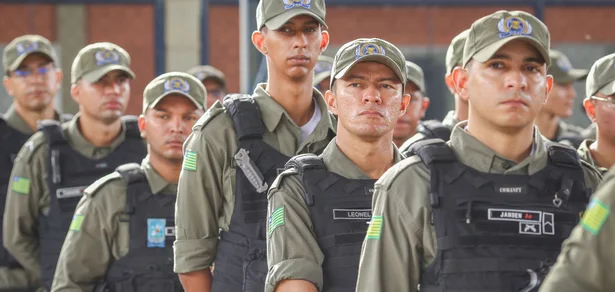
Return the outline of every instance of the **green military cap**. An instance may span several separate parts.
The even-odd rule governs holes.
[[[464,48],[463,66],[465,67],[471,59],[475,59],[480,62],[484,62],[491,58],[500,48],[509,42],[516,39],[522,39],[533,45],[543,58],[548,66],[550,65],[549,51],[550,47],[550,35],[548,29],[545,24],[531,14],[521,11],[506,11],[502,10],[481,18],[473,23],[470,29]]]
[[[412,82],[418,87],[420,91],[424,94],[426,93],[426,89],[424,73],[423,69],[418,65],[417,64],[410,61],[406,61],[407,79],[407,80]]]
[[[266,26],[270,29],[275,30],[280,28],[284,24],[292,18],[299,15],[310,15],[323,25],[323,27],[327,28],[325,21],[326,9],[324,0],[260,0],[257,7],[256,12],[257,28],[260,29],[264,26]]]
[[[144,90],[143,95],[143,114],[148,109],[152,108],[165,97],[171,94],[180,94],[186,97],[192,101],[198,109],[204,110],[207,93],[203,83],[195,77],[187,73],[179,72],[168,72],[157,77],[148,84]]]
[[[320,55],[316,64],[314,68],[314,75],[315,73],[313,84],[314,86],[317,85],[324,80],[329,77],[330,77],[333,62],[333,58],[324,55]]]
[[[564,84],[584,79],[588,74],[588,70],[582,69],[577,69],[573,68],[568,58],[562,52],[552,49],[550,52],[551,66],[549,66],[547,73],[553,76],[554,82],[561,84]]]
[[[455,67],[461,65],[463,60],[463,53],[465,44],[468,34],[470,30],[468,29],[462,32],[453,38],[447,50],[445,60],[447,73],[451,73]]]
[[[135,74],[130,68],[131,59],[129,54],[121,47],[112,43],[106,42],[101,42],[88,45],[79,51],[72,64],[71,73],[71,82],[74,83],[82,78],[90,82],[96,82],[106,74],[111,71],[116,70],[121,70],[127,73],[133,78],[135,78]]]
[[[586,84],[586,97],[590,97],[594,95],[599,92],[608,96],[615,94],[615,54],[611,54],[606,56],[605,56],[595,62],[591,68],[587,77]]]
[[[194,67],[187,71],[187,73],[192,75],[201,81],[203,81],[206,79],[212,78],[217,80],[224,86],[226,85],[225,78],[225,76],[223,72],[212,66],[208,65],[204,65],[202,66],[198,66]]]
[[[2,62],[6,72],[15,70],[19,67],[25,58],[31,54],[38,53],[43,54],[51,59],[53,63],[57,63],[57,55],[50,41],[44,37],[39,35],[24,35],[14,39],[4,48]]]
[[[406,62],[404,55],[396,46],[384,40],[376,38],[360,38],[345,44],[339,49],[335,56],[332,68],[332,76],[335,78],[331,78],[330,85],[332,87],[334,80],[343,77],[356,63],[372,61],[381,63],[387,66],[393,70],[402,83],[404,87],[407,79]]]

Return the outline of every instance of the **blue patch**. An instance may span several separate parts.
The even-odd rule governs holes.
[[[511,36],[531,36],[533,29],[529,22],[519,17],[512,16],[505,18],[501,19],[498,23],[499,37],[503,38]]]
[[[101,66],[109,64],[119,64],[120,62],[120,57],[119,53],[113,50],[105,49],[104,49],[97,51],[95,54],[95,58],[97,62],[97,66]]]
[[[380,46],[376,44],[368,43],[357,47],[355,50],[355,59],[359,59],[366,56],[375,55],[386,55],[385,49],[381,46]]]
[[[154,218],[148,218],[147,221],[148,228],[147,243],[147,248],[165,248],[165,240],[166,238],[165,233],[166,223],[166,219]]]
[[[283,1],[285,5],[284,7],[286,10],[291,9],[295,7],[301,7],[306,9],[310,9],[310,4],[311,0],[283,0]]]

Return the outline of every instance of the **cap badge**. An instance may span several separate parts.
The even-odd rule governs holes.
[[[499,37],[502,38],[519,35],[522,36],[526,36],[531,35],[532,31],[532,26],[525,20],[519,17],[510,16],[506,18],[501,19],[498,23]]]
[[[23,41],[16,44],[16,49],[19,55],[20,55],[34,51],[38,49],[39,48],[38,43],[29,41]]]
[[[95,57],[97,62],[97,65],[100,66],[110,64],[119,64],[120,60],[120,56],[119,56],[118,52],[117,52],[113,50],[103,49],[104,50],[100,50],[95,53]]]
[[[184,80],[180,78],[172,78],[167,80],[164,84],[164,86],[165,92],[174,91],[180,91],[186,93],[188,93],[190,89],[190,85]]]
[[[283,0],[283,2],[285,5],[284,7],[286,10],[291,9],[297,7],[301,7],[306,9],[310,9],[310,4],[311,0]]]
[[[356,59],[371,55],[385,55],[385,51],[383,47],[381,46],[375,45],[377,44],[367,43],[369,44],[364,44],[356,48],[355,53]]]

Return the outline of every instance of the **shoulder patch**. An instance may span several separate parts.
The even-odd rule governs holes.
[[[47,142],[45,135],[41,132],[37,132],[32,135],[22,147],[17,155],[16,159],[24,161],[28,164],[30,162],[35,153],[39,152],[40,147]]]
[[[202,129],[214,118],[220,114],[226,111],[222,103],[217,102],[203,114],[195,124],[193,127],[193,130],[197,130]]]
[[[588,207],[581,220],[581,225],[587,230],[593,234],[597,235],[610,213],[610,207],[597,199],[598,198],[593,198]]]
[[[84,190],[84,194],[90,197],[94,197],[97,192],[105,185],[110,182],[116,180],[121,180],[122,176],[118,172],[114,172],[112,173],[107,175],[99,179],[89,186]]]

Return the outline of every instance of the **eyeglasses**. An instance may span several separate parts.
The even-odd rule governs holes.
[[[224,91],[220,89],[215,89],[211,90],[208,90],[207,93],[210,94],[215,97],[218,98],[222,97],[224,95]]]
[[[595,96],[591,96],[591,100],[592,99],[600,101],[606,102],[607,108],[611,109],[615,109],[615,99],[612,98],[614,97],[604,98],[603,98]]]
[[[43,66],[35,69],[18,69],[13,71],[12,74],[13,74],[18,77],[25,78],[26,78],[36,73],[37,74],[43,76],[50,72],[52,68],[51,68],[47,66]]]

